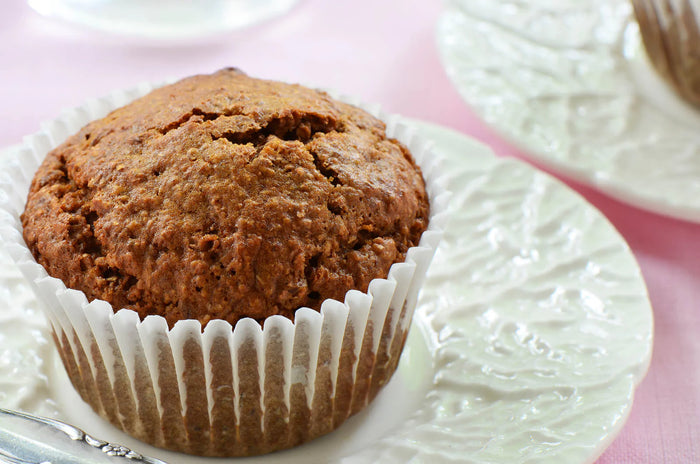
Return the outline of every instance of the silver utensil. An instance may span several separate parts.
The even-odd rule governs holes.
[[[144,456],[123,446],[94,438],[78,428],[60,421],[2,408],[0,408],[0,463],[7,464],[64,464],[113,463],[118,460],[147,464],[167,464],[163,461]]]

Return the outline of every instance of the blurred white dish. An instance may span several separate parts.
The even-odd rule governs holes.
[[[158,0],[28,0],[29,5],[40,14],[106,32],[156,41],[174,41],[179,42],[217,34],[251,25],[269,19],[287,12],[299,0],[170,0],[166,2]]]
[[[562,184],[518,161],[495,158],[488,148],[460,134],[425,123],[411,121],[425,137],[433,139],[450,175],[454,215],[429,272],[406,348],[395,377],[366,410],[329,435],[298,448],[262,457],[229,460],[237,464],[278,462],[399,463],[414,462],[591,463],[619,432],[629,413],[635,388],[648,368],[652,345],[652,313],[640,271],[626,243],[599,212]],[[99,437],[167,461],[182,463],[211,463],[211,459],[181,455],[152,448],[123,434],[94,414],[71,388],[49,340],[51,335],[32,295],[8,256],[0,248],[0,308],[0,356],[0,405],[61,418]]]
[[[534,159],[563,174],[595,187],[624,202],[671,217],[700,222],[700,111],[682,102],[661,80],[647,61],[629,0],[450,0],[438,27],[438,45],[448,74],[465,100],[483,119]]]

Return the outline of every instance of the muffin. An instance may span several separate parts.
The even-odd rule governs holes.
[[[655,69],[672,87],[678,95],[694,105],[700,104],[700,30],[699,26],[700,4],[697,0],[632,0],[634,11],[647,55]]]
[[[232,68],[209,75],[195,76],[160,89],[88,125],[48,154],[34,177],[22,219],[24,238],[38,263],[69,287],[83,291],[89,299],[101,298],[116,307],[136,310],[140,316],[161,315],[172,325],[182,319],[223,319],[233,324],[245,316],[260,320],[276,314],[291,318],[298,307],[318,309],[325,298],[342,299],[349,289],[366,290],[371,279],[386,277],[391,263],[404,261],[407,249],[416,245],[427,226],[429,207],[421,174],[404,145],[385,137],[383,123],[365,112],[304,87],[254,79]]]
[[[208,75],[196,76],[159,88],[101,118],[88,118],[83,108],[48,129],[55,144],[39,137],[32,140],[33,157],[25,157],[10,199],[29,186],[25,207],[15,200],[7,207],[17,222],[0,230],[12,254],[46,306],[60,357],[75,388],[95,411],[121,429],[155,446],[205,456],[254,455],[291,447],[333,430],[371,401],[396,369],[422,281],[440,235],[446,203],[431,153],[391,117],[390,132],[410,147],[387,135],[383,122],[361,109],[300,86],[255,79],[231,68]],[[69,127],[86,118],[93,120],[63,141]]]

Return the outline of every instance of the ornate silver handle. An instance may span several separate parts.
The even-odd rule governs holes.
[[[58,420],[36,416],[21,412],[0,408],[0,463],[13,464],[33,464],[88,463],[113,462],[113,458],[122,458],[134,463],[155,464],[167,464],[163,461],[142,455],[123,446],[94,438],[78,428]]]

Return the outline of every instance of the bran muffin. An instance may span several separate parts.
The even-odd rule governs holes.
[[[69,111],[27,139],[12,182],[0,184],[0,233],[43,307],[68,378],[84,401],[99,415],[127,433],[154,446],[201,456],[252,456],[292,447],[333,431],[375,398],[397,368],[421,287],[447,218],[448,197],[434,153],[395,116],[383,115],[386,125],[365,111],[304,87],[249,78],[233,68],[210,75],[192,77],[162,88],[145,85]],[[137,100],[118,109],[124,95]]]
[[[415,246],[428,224],[429,207],[423,177],[405,146],[386,137],[384,124],[364,111],[332,99],[325,93],[294,85],[251,78],[235,69],[224,69],[210,75],[198,75],[161,88],[87,125],[48,154],[34,177],[22,219],[23,236],[37,262],[71,288],[83,291],[89,300],[102,298],[116,308],[131,308],[143,316],[162,315],[171,327],[178,320],[197,319],[203,324],[214,318],[234,323],[247,316],[261,321],[274,314],[291,318],[299,307],[318,309],[326,298],[341,300],[349,289],[366,291],[371,280],[386,277],[392,263],[404,261],[408,248]]]

